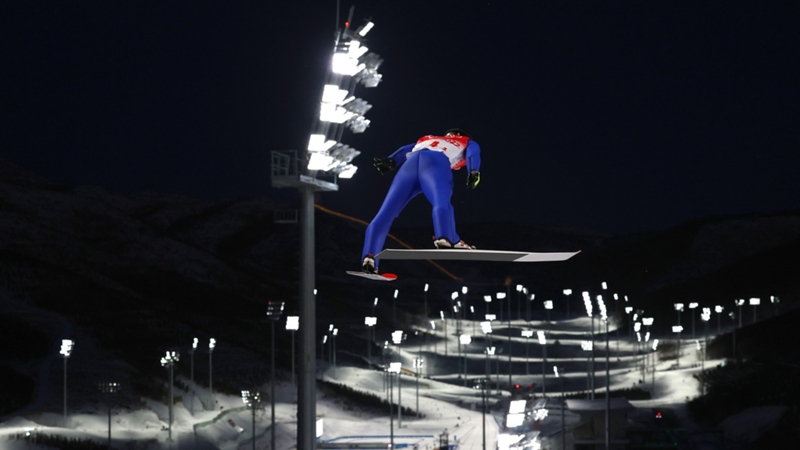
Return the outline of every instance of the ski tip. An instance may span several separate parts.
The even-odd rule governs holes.
[[[387,279],[394,280],[398,278],[396,274],[390,273],[384,273],[380,275]]]

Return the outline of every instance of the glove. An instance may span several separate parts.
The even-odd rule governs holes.
[[[467,188],[472,189],[476,188],[480,181],[480,172],[476,170],[472,170],[469,174],[468,176],[467,183]]]
[[[379,172],[383,175],[395,169],[395,161],[391,158],[374,158],[374,165]]]

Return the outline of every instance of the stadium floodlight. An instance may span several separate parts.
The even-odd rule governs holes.
[[[634,330],[635,332],[639,332],[641,329],[641,325],[643,325],[639,322],[635,322],[634,325]]]
[[[699,305],[699,303],[695,302],[690,302],[688,305],[688,306],[690,309],[694,309],[698,307]]]
[[[169,368],[169,411],[168,434],[168,440],[172,442],[172,426],[174,417],[173,412],[174,397],[173,395],[174,373],[174,364],[179,361],[179,354],[174,351],[167,351],[164,357],[162,357],[160,361],[162,366]]]
[[[672,326],[672,331],[675,333],[680,333],[683,331],[683,327],[679,325],[675,325],[677,326]]]
[[[489,321],[483,321],[481,322],[480,323],[481,329],[484,334],[488,334],[492,333],[492,329],[491,322]]]
[[[332,335],[335,336],[339,335],[338,334],[338,328],[334,328],[332,331]]]
[[[760,298],[750,298],[749,301],[749,305],[754,305],[752,306],[760,305]]]
[[[546,310],[552,310],[553,308],[553,301],[551,300],[547,300],[543,302],[543,305]]]
[[[636,332],[637,340],[637,342],[641,343],[642,342],[642,338],[640,332]]]
[[[638,319],[638,313],[634,313],[633,316],[632,320],[635,321],[639,320]]]
[[[521,333],[522,336],[528,338],[532,337],[534,332],[532,331],[534,330],[522,330]]]
[[[650,334],[650,333],[648,330],[645,335],[644,340],[645,342],[649,342]]]
[[[440,310],[440,316],[441,320],[445,320],[444,312]]]
[[[506,297],[506,293],[504,292],[497,292],[496,294],[496,298],[499,300],[505,299]]]
[[[652,348],[653,348],[654,351],[657,351],[658,343],[659,343],[659,339],[654,339]]]
[[[495,355],[496,353],[496,347],[492,346],[490,347],[486,347],[487,354],[491,356]]]
[[[392,335],[392,342],[396,345],[397,345],[401,344],[403,335],[403,331],[401,330],[397,330],[393,332],[392,331],[391,337]]]
[[[357,30],[357,34],[363,37],[374,27],[374,23],[370,21],[367,22],[367,23],[362,26]]]
[[[743,306],[745,302],[745,300],[743,299],[736,299],[735,302],[736,306]]]
[[[340,89],[338,85],[332,84],[326,84],[323,88],[322,102],[329,103],[337,105],[343,105],[348,94],[348,91],[344,89]]]
[[[581,342],[581,347],[583,351],[592,351],[593,349],[593,341],[589,341],[586,340],[582,341]]]
[[[461,291],[462,294],[466,295],[468,292],[468,287],[466,286],[462,286]]]
[[[715,307],[715,312],[718,313],[718,314],[723,312],[724,308],[723,306],[717,305]]]
[[[456,291],[455,291],[451,293],[451,300],[455,300],[457,297],[458,299],[459,293]]]
[[[435,331],[435,321],[431,320],[430,323],[433,330]]]
[[[654,322],[654,318],[650,317],[643,317],[642,319],[642,323],[643,325],[648,327],[652,325]]]
[[[546,418],[548,414],[548,410],[544,408],[540,408],[533,411],[533,415],[534,421],[540,421]]]
[[[558,368],[557,366],[553,366],[554,373],[555,377],[559,378],[560,376],[559,371],[558,373]]]
[[[627,295],[625,296],[624,297],[625,302],[628,302],[629,300]]]
[[[542,345],[546,345],[546,341],[545,332],[540,330],[541,331],[537,331],[537,335],[539,344]]]
[[[327,171],[334,168],[337,164],[336,160],[332,157],[328,155],[320,153],[311,153],[309,157],[308,165],[307,166],[309,170],[316,171]]]
[[[707,322],[710,320],[711,316],[711,309],[709,308],[703,308],[702,311],[701,316],[701,320],[705,322]]]
[[[617,293],[614,293],[613,296],[614,300],[617,301],[619,300],[619,297]]]
[[[324,344],[328,343],[327,342],[328,335],[326,333],[324,336],[323,334],[323,338],[322,343]]]
[[[570,289],[564,289],[563,292],[564,295],[570,295],[572,294],[572,290]]]
[[[675,303],[674,306],[675,310],[678,311],[682,312],[684,309],[684,303]]]
[[[402,363],[400,362],[390,362],[388,371],[391,373],[398,373],[401,371]]]
[[[367,316],[369,317],[365,317],[365,325],[369,327],[375,326],[377,322],[377,317],[371,317]]]
[[[462,345],[467,345],[471,343],[471,339],[472,340],[470,335],[462,334],[459,336],[459,340]]]
[[[633,310],[633,307],[625,307],[625,310],[626,314],[630,314]]]
[[[209,409],[214,410],[213,380],[213,364],[212,355],[216,345],[216,341],[215,338],[210,338],[208,347],[209,349],[209,399],[210,397],[209,405]]]
[[[523,285],[519,284],[518,283],[515,287],[516,291],[518,292],[522,292],[523,288]]]
[[[492,301],[492,296],[488,295],[484,295],[484,301],[487,303],[491,303]]]
[[[607,283],[605,282],[601,282],[601,286],[603,290],[607,290]]]
[[[286,327],[285,325],[286,330],[295,331],[299,330],[299,316],[287,316],[286,321]]]
[[[485,317],[485,319],[489,321],[493,321],[496,320],[496,314],[486,314]]]

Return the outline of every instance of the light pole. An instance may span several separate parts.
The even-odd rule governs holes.
[[[397,377],[398,379],[398,428],[402,428],[402,402],[401,397],[402,393],[401,386],[401,372],[398,365]],[[400,353],[399,348],[403,338],[403,334],[402,330],[398,330],[392,333],[392,340],[396,347],[396,353],[401,360],[400,365],[402,361],[402,357]]]
[[[259,392],[253,392],[246,390],[242,390],[241,393],[243,402],[251,411],[251,416],[252,420],[251,424],[252,428],[251,431],[252,449],[256,450],[256,428],[255,421],[256,411],[259,407],[261,402],[261,396]],[[272,448],[274,449],[274,442]],[[274,427],[274,422],[272,426]]]
[[[397,323],[396,322],[396,302],[399,295],[399,290],[397,289],[395,289],[393,296],[393,322]]]
[[[718,322],[718,337],[721,333],[721,315],[724,309],[724,307],[716,304],[715,309],[716,314],[717,312]]]
[[[533,330],[521,330],[521,335],[526,338],[526,375],[529,375],[529,339],[533,334]]]
[[[511,313],[510,302],[510,298],[506,301],[508,302],[507,315],[506,319],[508,331],[507,348],[508,346],[508,382],[509,389],[510,391],[513,385],[512,380],[512,372],[511,368],[512,362],[511,336],[510,317]],[[502,300],[508,298],[507,293],[503,292],[497,292],[496,296],[498,300],[501,300],[501,322],[502,320]],[[498,362],[498,372],[499,370],[499,360]]]
[[[679,363],[681,351],[681,333],[683,329],[681,325],[681,314],[684,310],[684,303],[674,303],[674,307],[676,311],[678,321],[677,321],[679,328],[680,326],[680,331],[678,331],[678,344],[677,349],[678,353],[677,362],[679,368]],[[673,327],[673,331],[674,329],[676,327]]]
[[[337,357],[336,344],[336,338],[338,334],[338,328],[334,328],[332,331],[332,344],[333,366],[333,372],[334,378],[336,375],[336,366],[337,368],[336,361]]]
[[[757,323],[757,306],[761,304],[760,298],[750,298],[749,300],[749,304],[753,306],[754,318],[753,323]]]
[[[414,358],[414,365],[416,376],[416,417],[418,418],[420,417],[419,408],[419,375],[422,368],[424,364],[424,360],[421,358]]]
[[[690,302],[687,307],[691,310],[692,318],[692,339],[696,341],[695,324],[695,315],[694,310],[699,307],[699,303],[695,302]]]
[[[214,410],[214,405],[215,403],[213,391],[213,372],[212,355],[216,345],[216,341],[214,338],[210,338],[208,347],[209,351],[209,403],[208,410]]]
[[[444,343],[445,351],[445,357],[449,356],[448,355],[448,346],[447,321],[444,312],[440,310],[440,317],[443,323],[444,330],[443,331]]]
[[[190,413],[193,414],[194,412],[193,408],[194,404],[195,394],[194,395],[195,390],[194,383],[194,354],[197,348],[199,341],[197,337],[193,338],[192,347],[190,351],[190,381],[192,392],[192,400],[190,406]]]
[[[481,389],[482,403],[482,446],[483,450],[486,450],[486,385],[488,381],[487,379],[477,379],[474,388],[477,389]]]
[[[521,319],[521,302],[520,295],[522,292],[524,288],[521,284],[517,284],[515,287],[517,294],[518,311],[517,320]]]
[[[780,301],[779,297],[775,296],[770,296],[770,301],[775,307],[775,315],[776,317],[779,313],[779,305]]]
[[[591,353],[593,350],[593,340],[583,340],[581,343],[581,349],[586,352],[590,352],[587,356],[587,395],[593,400],[593,396],[591,380]]]
[[[427,301],[427,293],[429,289],[429,284],[425,282],[423,292],[424,290],[424,306],[423,313],[427,319],[428,316]]]
[[[371,369],[371,347],[372,339],[371,335],[373,328],[377,322],[377,317],[371,317],[367,316],[365,319],[365,324],[367,328],[367,344],[368,364]]]
[[[489,345],[491,345],[491,337],[492,329],[490,320],[480,322],[481,329],[484,334],[487,338],[489,342]],[[490,370],[489,363],[490,365],[489,358],[488,347],[487,345],[486,360],[486,376],[489,380],[489,368]],[[492,354],[494,354],[494,349],[492,346]],[[489,315],[487,313],[487,320]]]
[[[561,421],[562,449],[566,450],[566,445],[565,422],[565,414],[566,404],[564,382],[564,377],[559,373],[557,365],[553,367],[555,377],[559,379],[562,395]]]
[[[174,364],[179,361],[179,353],[172,351],[167,351],[165,356],[160,359],[161,365],[168,368],[169,372],[169,417],[168,440],[172,442],[173,405],[174,398],[173,395],[174,373]]]
[[[284,302],[278,302],[268,301],[268,305],[266,314],[271,324],[271,364],[270,387],[271,415],[271,449],[274,450],[275,448],[275,387],[276,382],[275,375],[275,323],[280,320],[282,314],[284,309]]]
[[[453,303],[458,296],[458,292],[453,292],[451,295],[451,301],[454,317],[456,320],[456,336],[460,336],[461,330],[460,322],[458,318],[458,314],[460,302],[457,305]],[[457,355],[458,370],[459,376],[461,372],[461,366],[460,368],[461,360],[461,345],[460,340],[458,340]]]
[[[112,395],[118,392],[121,386],[119,382],[102,382],[98,384],[98,388],[101,393],[105,394],[107,402],[108,412],[108,449],[110,450],[112,445],[111,432],[111,419],[112,399]]]
[[[656,367],[657,349],[659,341],[658,339],[654,339],[652,348],[653,350],[653,361],[652,380],[651,389],[652,393],[652,397],[655,398],[655,386],[654,382],[655,378]]]
[[[745,303],[745,299],[738,299],[734,301],[736,305],[739,309],[739,314],[738,312],[739,317],[738,324],[738,328],[742,328],[742,307]]]
[[[605,413],[605,445],[607,450],[609,450],[611,445],[610,442],[610,367],[609,329],[608,312],[602,295],[598,295],[596,298],[598,303],[601,319],[605,324],[606,346],[606,378]],[[606,285],[604,281],[603,285],[603,289],[606,289]]]
[[[547,323],[549,326],[550,320],[550,313],[553,309],[554,308],[554,304],[552,300],[547,300],[543,302],[543,305],[546,311],[547,315]]]
[[[491,347],[486,347],[486,353],[487,357],[486,362],[487,362],[486,366],[487,372],[486,371],[487,380],[490,380],[490,356],[495,356],[497,353],[497,349],[493,346],[489,346]],[[499,391],[499,386],[498,388],[498,393]]]
[[[570,304],[569,297],[571,295],[573,291],[570,289],[565,289],[561,292],[566,296],[566,302],[565,300],[566,308],[566,319],[569,320],[569,308]]]
[[[681,339],[680,337],[683,330],[683,327],[679,325],[675,326],[673,326],[672,329],[673,333],[677,333],[678,335],[678,346],[677,351],[678,349],[677,358],[677,365],[678,369],[680,365],[680,343]]]
[[[591,345],[588,351],[590,351],[591,366],[590,383],[590,399],[594,400],[595,394],[594,351],[593,352],[594,345],[594,327],[593,306],[588,291],[583,291],[582,296],[587,314],[590,319],[591,325]]]
[[[63,371],[63,413],[65,428],[67,425],[67,362],[71,354],[72,350],[74,346],[74,341],[67,339],[63,339],[60,350],[60,354],[64,360]]]
[[[704,375],[705,370],[704,365],[705,361],[707,358],[707,345],[708,327],[708,323],[711,317],[711,312],[710,308],[703,308],[701,315],[701,320],[705,323],[704,332],[704,340],[703,357],[701,361],[701,373]],[[701,383],[702,388],[701,391],[704,396],[705,390],[705,379]]]
[[[467,360],[466,351],[467,347],[465,347],[471,343],[471,335],[461,334],[459,338],[460,344],[464,346],[464,350],[463,354],[464,360],[464,386],[467,387]]]
[[[537,331],[538,341],[542,348],[543,355],[542,366],[542,394],[543,398],[546,398],[546,361],[547,357],[546,348],[546,343],[545,332],[540,330],[541,331]]]
[[[632,324],[634,320],[631,320],[630,317],[627,321],[629,325],[629,339],[632,341],[633,336],[632,331]],[[624,308],[626,315],[630,316],[630,315],[633,311],[633,307],[628,306]]]
[[[650,333],[649,328],[653,325],[654,321],[654,317],[642,317],[642,323],[646,328],[646,341],[649,340]],[[646,352],[644,356],[645,358],[645,376],[644,380],[646,380],[647,366],[647,359],[648,353]],[[650,368],[654,370],[653,366]],[[645,346],[645,350],[647,350],[646,348]]]
[[[438,356],[437,349],[437,340],[435,322],[436,321],[432,320],[431,319],[430,324],[433,332],[434,350],[433,355],[435,359]],[[427,370],[428,375],[430,375],[430,369]]]
[[[316,307],[313,293],[315,282],[315,254],[314,207],[316,191],[338,191],[338,183],[316,178],[318,172],[323,172],[337,180],[353,177],[357,169],[351,162],[360,152],[339,142],[346,127],[355,133],[363,132],[370,125],[364,115],[371,105],[352,95],[358,83],[370,88],[379,85],[382,76],[376,71],[383,61],[377,54],[368,51],[361,41],[374,24],[370,21],[358,28],[351,29],[352,11],[344,27],[336,29],[333,54],[329,65],[307,148],[299,152],[272,151],[271,178],[273,188],[297,188],[300,195],[300,262],[299,287],[300,319],[303,324],[299,345],[300,360],[298,390],[297,450],[312,450],[316,448],[316,337],[315,333]]]
[[[299,316],[287,316],[286,321],[286,330],[289,330],[291,333],[291,352],[292,356],[291,371],[291,380],[292,388],[296,390],[295,381],[295,333],[299,328]]]
[[[393,377],[392,374],[396,373],[398,377],[398,385],[402,362],[391,362],[388,369],[389,377],[389,387],[390,399],[389,403],[390,411],[389,415],[390,417],[390,448],[393,449],[395,448],[394,444],[393,423],[393,410],[392,412],[393,404],[393,390],[392,381]],[[400,405],[398,405],[398,409],[401,409]]]

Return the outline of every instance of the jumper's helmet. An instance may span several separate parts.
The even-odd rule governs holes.
[[[468,133],[462,129],[458,128],[450,128],[452,129],[447,130],[445,134],[445,135],[450,134],[455,134],[466,137],[470,137]]]

